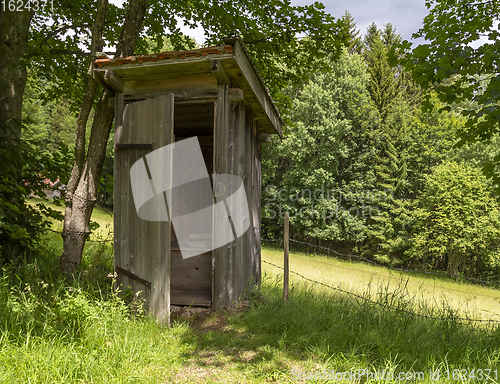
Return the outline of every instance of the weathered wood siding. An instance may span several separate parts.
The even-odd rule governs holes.
[[[123,287],[130,286],[134,293],[141,291],[145,301],[145,309],[154,314],[160,321],[169,323],[170,303],[170,222],[162,221],[145,221],[138,217],[133,197],[130,176],[130,169],[133,164],[148,153],[148,149],[135,149],[133,144],[153,144],[153,151],[173,142],[173,134],[174,122],[173,118],[174,98],[173,93],[133,103],[123,106],[123,97],[117,96],[115,137],[114,188],[114,238],[115,270],[118,274],[117,283]]]
[[[213,306],[217,309],[234,303],[251,290],[253,283],[260,281],[260,152],[256,136],[256,126],[252,118],[251,110],[245,106],[245,101],[230,102],[228,85],[218,87],[218,97],[215,107],[214,142],[214,173],[219,174],[233,174],[239,176],[243,181],[248,203],[250,226],[243,236],[228,244],[213,251]],[[214,220],[214,236],[218,236],[218,229],[222,226]],[[238,212],[241,207],[229,207],[231,212]],[[238,214],[232,219],[237,220]],[[239,216],[239,220],[246,219]]]

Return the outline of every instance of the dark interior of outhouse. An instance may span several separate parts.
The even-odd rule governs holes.
[[[196,227],[198,222],[195,215],[190,215],[190,219],[183,221],[181,230],[185,233],[176,233],[173,226],[171,230],[171,271],[170,275],[171,287],[170,299],[172,305],[211,306],[212,296],[212,252],[209,252],[183,259],[179,245],[179,239],[183,238],[184,245],[194,249],[206,246],[207,241],[210,245],[212,241],[211,234],[202,234]],[[174,134],[176,142],[189,138],[197,137],[201,148],[208,174],[212,176],[213,170],[214,106],[214,102],[208,102],[180,101],[175,103],[174,112]],[[183,204],[183,201],[176,201],[176,204]],[[200,191],[199,199],[203,198]]]

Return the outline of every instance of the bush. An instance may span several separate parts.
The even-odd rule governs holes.
[[[31,197],[45,197],[43,180],[47,178],[54,180],[58,178],[64,183],[69,173],[69,154],[66,146],[61,145],[58,150],[52,154],[47,153],[41,154],[37,153],[26,140],[3,140],[0,144],[0,162],[1,166],[0,177],[0,266],[26,251],[34,248],[42,232],[52,224],[50,219],[62,220],[61,213],[48,207],[42,202],[33,205],[27,200]]]
[[[415,259],[420,259],[425,266],[435,266],[447,269],[450,274],[456,275],[460,272],[475,274],[496,267],[500,262],[498,251],[498,239],[500,235],[500,213],[498,205],[492,196],[490,186],[480,170],[465,164],[459,164],[455,162],[447,162],[437,167],[427,179],[424,190],[419,199],[419,206],[414,213],[416,221],[416,232],[412,239],[412,247],[407,253]]]

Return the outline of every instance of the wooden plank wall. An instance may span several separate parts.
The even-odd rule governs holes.
[[[214,173],[218,174],[225,173],[229,165],[229,125],[230,113],[229,90],[228,85],[218,86],[218,96],[214,106],[215,110],[214,119]],[[233,280],[230,272],[231,258],[231,243],[213,250],[212,293],[212,306],[217,310],[227,305],[230,300],[230,294],[233,290]],[[213,224],[213,238],[215,242],[219,234],[218,228],[222,227],[215,216]]]
[[[253,284],[260,281],[260,151],[256,137],[257,127],[253,119],[250,108],[245,107],[245,101],[229,102],[228,86],[219,86],[218,97],[215,108],[214,145],[214,171],[218,174],[233,174],[241,177],[246,192],[249,211],[250,226],[243,236],[228,244],[213,251],[214,262],[213,291],[213,305],[215,309],[233,304],[251,290]],[[220,223],[214,222],[214,228],[218,228]],[[239,207],[230,207],[231,212]],[[215,230],[214,236],[218,235]]]
[[[129,286],[134,294],[140,291],[145,301],[145,309],[153,314],[163,323],[169,323],[170,299],[170,222],[161,221],[157,222],[143,220],[138,217],[133,198],[130,177],[130,167],[150,151],[131,147],[119,150],[121,144],[141,144],[152,143],[155,150],[173,142],[173,122],[174,94],[168,94],[159,97],[129,104],[123,110],[123,105],[116,105],[117,122],[121,123],[121,111],[123,111],[123,125],[117,124],[115,133],[114,206],[114,238],[115,270],[118,274],[117,283],[124,289]]]
[[[257,122],[253,118],[251,112],[249,110],[247,123],[250,131],[254,133],[253,134],[251,141],[251,187],[249,187],[251,195],[251,205],[252,209],[250,213],[251,217],[251,227],[249,235],[251,240],[252,258],[253,267],[252,268],[253,284],[260,284],[261,280],[261,233],[260,229],[261,219],[261,148],[257,138],[259,132]]]

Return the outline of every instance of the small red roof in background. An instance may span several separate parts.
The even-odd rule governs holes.
[[[135,63],[141,63],[145,61],[151,61],[155,62],[159,60],[174,59],[184,59],[188,57],[195,57],[206,56],[210,54],[216,54],[233,53],[233,46],[229,45],[222,46],[201,48],[192,50],[162,52],[157,54],[139,55],[115,58],[97,59],[93,62],[99,67]]]

